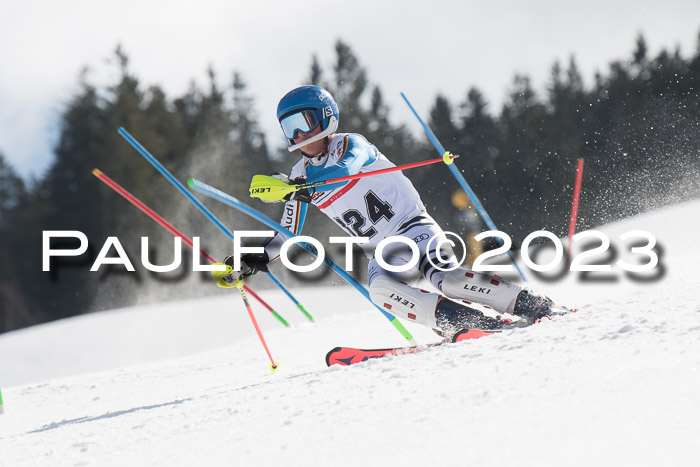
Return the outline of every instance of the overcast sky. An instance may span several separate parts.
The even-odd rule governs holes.
[[[272,147],[284,145],[275,118],[276,103],[285,92],[301,83],[308,74],[312,54],[317,54],[325,69],[333,60],[333,44],[339,37],[350,45],[368,71],[371,82],[380,85],[390,105],[392,121],[415,125],[398,92],[404,91],[424,116],[438,92],[454,101],[463,100],[468,88],[475,85],[485,93],[493,112],[498,111],[516,72],[528,74],[541,90],[555,58],[565,63],[573,53],[588,85],[596,70],[604,71],[611,61],[630,57],[638,33],[644,33],[652,54],[678,45],[686,58],[695,52],[700,31],[700,0],[590,0],[583,2],[545,1],[399,0],[307,1],[167,0],[63,0],[59,1],[3,0],[0,16],[0,150],[22,176],[41,175],[51,162],[60,114],[74,93],[81,68],[87,65],[95,71],[90,75],[94,83],[109,82],[116,68],[106,62],[120,42],[130,59],[131,69],[144,86],[159,84],[171,98],[183,94],[193,79],[205,86],[207,66],[212,65],[222,85],[229,83],[233,70],[241,71],[255,100],[258,117]]]

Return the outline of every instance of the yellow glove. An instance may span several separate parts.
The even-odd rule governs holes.
[[[212,277],[217,286],[224,288],[228,288],[235,287],[240,278],[239,279],[240,274],[234,271],[233,267],[224,263],[214,263],[214,265],[221,265],[226,266],[226,271],[211,271]]]

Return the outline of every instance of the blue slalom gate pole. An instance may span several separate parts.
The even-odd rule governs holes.
[[[267,273],[269,278],[287,295],[302,313],[308,320],[313,322],[314,320],[308,311],[304,308],[302,304],[298,302],[294,296],[286,290],[286,289],[282,284],[275,276],[270,273]]]
[[[454,162],[447,166],[460,185],[469,196],[479,215],[490,230],[498,230],[483,206],[478,199],[475,193],[471,188],[459,170]],[[407,98],[405,94],[401,92],[402,97],[418,120],[432,144],[442,157],[446,151],[428,125],[422,119]],[[507,253],[523,281],[527,281],[524,274],[517,264],[511,252],[509,250]]]
[[[269,217],[253,208],[243,203],[236,198],[196,179],[190,178],[187,185],[192,189],[200,193],[234,208],[250,216],[276,231],[287,239],[291,238],[296,236]],[[413,342],[413,337],[410,333],[396,317],[382,309],[372,301],[368,291],[357,281],[349,274],[334,262],[328,258],[324,258],[323,262],[342,278],[356,289],[380,311],[404,337],[408,342]],[[310,245],[304,242],[298,242],[300,246],[315,256],[317,256],[316,250]]]
[[[142,145],[121,126],[117,132],[128,142],[153,166],[173,185],[188,199],[211,221],[226,235],[232,240],[234,237],[232,232],[209,210],[196,198],[190,192],[182,183],[178,180]],[[283,292],[291,298],[292,294],[288,291],[280,281],[273,277],[271,273],[267,274],[277,286],[281,288]],[[292,299],[297,303],[296,299]]]

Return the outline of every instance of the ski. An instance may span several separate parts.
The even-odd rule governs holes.
[[[375,358],[380,358],[393,355],[396,356],[420,352],[430,348],[439,346],[444,344],[479,338],[495,334],[501,331],[487,331],[472,329],[466,329],[459,332],[452,337],[452,339],[426,345],[401,347],[378,349],[361,349],[349,347],[337,347],[329,351],[326,356],[326,362],[328,366],[335,365],[349,366],[350,365],[363,362]]]
[[[446,344],[479,338],[499,333],[502,330],[491,330],[465,329],[455,334],[451,339],[447,339],[439,342],[423,345],[376,349],[363,349],[348,347],[337,347],[329,351],[326,355],[326,366],[337,365],[347,366],[364,362],[370,359],[409,354],[421,352],[428,349]],[[542,319],[551,320],[562,315],[573,313],[581,309],[581,308],[569,308],[562,306],[551,306],[549,314]],[[512,323],[514,328],[523,326],[509,322],[504,321],[507,330]],[[532,324],[540,322],[540,318]]]

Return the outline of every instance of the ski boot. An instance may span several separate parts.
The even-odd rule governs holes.
[[[521,317],[528,320],[531,323],[535,323],[548,316],[551,314],[551,309],[553,305],[553,301],[546,296],[534,294],[529,289],[523,289],[518,295],[515,302],[513,313],[513,315]]]
[[[503,323],[500,319],[484,315],[481,311],[469,307],[446,298],[441,298],[438,302],[435,312],[435,316],[438,329],[433,329],[437,334],[446,339],[455,342],[460,335],[464,338],[473,338],[468,336],[479,337],[499,330],[503,327]]]

